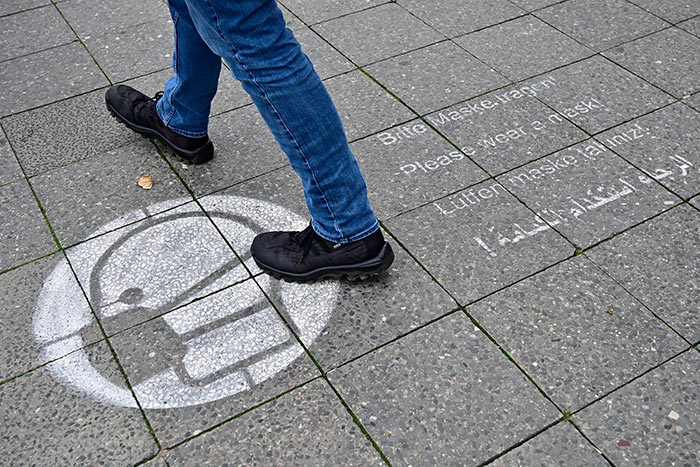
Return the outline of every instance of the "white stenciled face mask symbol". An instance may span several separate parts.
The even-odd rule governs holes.
[[[133,354],[144,356],[146,370],[130,376],[134,392],[143,407],[153,409],[191,406],[218,400],[252,388],[283,370],[304,353],[285,323],[254,282],[246,279],[247,271],[226,249],[211,222],[194,203],[179,206],[186,200],[174,200],[131,213],[99,229],[94,235],[105,234],[69,250],[69,257],[101,321],[110,329],[122,329],[133,323],[155,316],[164,323],[156,337],[142,340],[157,348],[149,349],[146,343],[135,340]],[[35,338],[43,347],[46,359],[59,359],[49,367],[54,376],[103,402],[130,407],[136,406],[131,393],[121,382],[102,375],[84,350],[85,337],[96,324],[66,262],[60,262],[46,280],[38,301],[34,321]],[[209,214],[239,252],[247,252],[249,244],[258,232],[277,229],[301,230],[308,224],[303,218],[279,206],[256,200],[232,196],[211,196],[204,203]],[[338,283],[295,284],[279,283],[264,275],[258,277],[258,282],[267,295],[281,303],[280,311],[294,331],[308,344],[318,336],[328,321],[337,296]],[[174,207],[167,212],[123,228],[114,229],[153,212],[159,212]],[[256,269],[248,255],[244,259],[249,268]]]

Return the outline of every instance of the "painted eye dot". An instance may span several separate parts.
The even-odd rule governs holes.
[[[124,290],[121,294],[118,301],[127,304],[136,304],[142,300],[144,295],[142,289],[138,288],[131,288]]]

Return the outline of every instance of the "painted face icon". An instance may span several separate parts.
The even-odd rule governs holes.
[[[251,389],[286,368],[304,352],[292,331],[308,345],[319,335],[329,319],[336,300],[338,283],[330,281],[308,284],[280,283],[262,275],[250,281],[248,271],[221,239],[222,232],[236,252],[246,252],[254,236],[261,231],[277,229],[302,230],[307,224],[303,218],[274,204],[236,196],[209,196],[203,203],[206,214],[194,203],[176,200],[152,206],[143,212],[134,212],[104,226],[91,236],[96,238],[68,250],[68,257],[102,325],[107,329],[125,329],[147,319],[163,320],[155,337],[134,341],[133,347],[123,351],[137,355],[159,355],[129,377],[135,394],[143,408],[171,408],[203,404]],[[82,349],[91,328],[94,332],[96,322],[67,263],[62,260],[46,280],[39,297],[34,318],[35,339],[43,346],[46,359],[59,359],[50,366],[57,378],[80,389],[100,401],[122,406],[136,406],[133,396],[126,386],[101,374]],[[252,272],[258,271],[248,254],[241,259]],[[153,212],[162,213],[120,228],[116,228]],[[266,296],[279,305],[273,308]]]

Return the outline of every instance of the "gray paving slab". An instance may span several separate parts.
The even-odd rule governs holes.
[[[444,37],[395,3],[391,3],[325,22],[312,28],[316,31],[356,64],[360,66],[403,53],[440,41]],[[387,24],[393,24],[392,28],[387,28]]]
[[[328,377],[392,463],[396,465],[477,464],[483,462],[553,421],[557,416],[556,410],[517,369],[462,313],[459,312],[330,373]]]
[[[682,22],[676,25],[678,27],[700,38],[700,15],[699,15],[692,18]]]
[[[326,80],[325,84],[337,108],[350,141],[356,140],[381,130],[408,121],[416,116],[411,111],[360,71],[355,71]]]
[[[82,39],[88,39],[94,35],[111,31],[121,30],[151,21],[167,21],[171,18],[167,5],[162,0],[124,0],[120,2],[119,7],[115,8],[114,4],[97,0],[67,0],[56,5],[71,26]]]
[[[684,102],[691,107],[700,112],[700,92],[699,92],[687,98],[682,102]]]
[[[0,5],[0,16],[3,16],[38,7],[45,5],[50,5],[51,3],[46,0],[17,0],[10,2],[2,2]]]
[[[700,192],[700,120],[696,111],[680,102],[654,112],[621,126],[598,135],[596,139],[623,156],[628,160],[645,171],[651,177],[672,190],[683,198],[689,198]]]
[[[176,319],[174,312],[111,337],[111,342],[134,388],[135,393],[162,444],[167,447],[193,436],[267,400],[319,376],[319,372],[273,309],[261,294],[259,307],[240,310],[223,309],[213,312],[234,313],[221,320],[202,325],[207,316],[195,315],[188,320]],[[236,315],[236,311],[250,313],[240,317]]]
[[[677,28],[670,28],[651,35],[609,50],[604,55],[629,70],[678,98],[686,96],[700,90],[700,80],[698,76],[698,61],[696,57],[700,54],[700,38],[694,36]]]
[[[68,266],[63,255],[59,253],[0,275],[0,315],[3,325],[0,331],[0,383],[8,380],[56,358],[64,356],[75,348],[65,350],[49,354],[44,348],[45,337],[50,334],[44,333],[43,329],[53,330],[61,328],[61,321],[57,320],[53,322],[46,320],[47,326],[34,326],[37,321],[35,310],[48,305],[53,306],[48,298],[57,283],[48,279],[51,274],[62,275],[69,287],[59,292],[62,296],[71,298],[71,306],[74,314],[92,319],[90,308]],[[87,330],[79,347],[95,342],[103,337],[99,334]]]
[[[420,120],[413,120],[407,123],[355,142],[351,146],[367,182],[369,197],[376,214],[380,220],[384,220],[486,179],[488,175],[466,156]]]
[[[574,416],[575,421],[599,448],[617,465],[697,465],[700,446],[700,412],[697,401],[700,396],[696,377],[700,371],[700,353],[689,351],[656,369]]]
[[[106,345],[97,344],[87,349],[71,354],[31,373],[0,386],[0,423],[11,430],[3,431],[0,455],[10,465],[38,465],[55,464],[59,465],[94,464],[120,465],[133,464],[156,454],[158,450],[153,438]],[[100,401],[100,390],[113,391],[123,397],[120,401],[133,407],[117,407]],[[71,383],[79,385],[83,391],[74,389]]]
[[[510,190],[521,200],[578,247],[585,248],[614,235],[679,203],[679,199],[647,176],[593,140],[589,140],[498,177],[499,182]]]
[[[621,386],[684,349],[688,345],[667,326],[586,258],[579,256],[519,283],[466,309],[480,323],[552,398],[563,410],[574,411]]]
[[[585,438],[568,422],[560,422],[558,424],[494,461],[491,465],[495,467],[529,466],[533,465],[548,466],[563,466],[578,467],[597,466],[601,467],[609,465],[605,460]]]
[[[85,44],[110,79],[114,82],[120,82],[166,68],[172,64],[173,42],[173,28],[172,19],[152,21],[111,31],[93,34],[83,40]]]
[[[300,19],[289,10],[283,6],[279,5],[280,9],[282,12],[286,23],[286,27],[295,32],[298,29],[305,28],[306,26]]]
[[[182,198],[154,204],[144,209],[137,209],[105,224],[94,233],[103,235],[65,250],[70,262],[106,332],[111,335],[232,285],[242,282],[250,276],[206,215],[196,203],[181,204],[188,198]],[[159,213],[154,215],[138,222],[144,214]],[[239,228],[242,238],[246,232],[243,228]],[[204,305],[200,304],[193,312],[201,310]],[[134,222],[122,228],[129,220]]]
[[[454,195],[385,222],[386,226],[437,279],[464,304],[473,301],[538,271],[573,254],[573,247],[494,181],[488,181]]]
[[[371,75],[405,102],[421,115],[483,93],[510,83],[507,79],[451,42],[443,42],[431,46],[416,50],[370,66],[364,69]]]
[[[214,159],[206,164],[198,165],[186,165],[176,158],[172,154],[163,144],[159,144],[176,168],[179,174],[197,196],[202,196],[227,187],[250,178],[286,165],[287,159],[255,107],[248,106],[218,116],[210,120],[209,135],[215,147]]]
[[[690,200],[690,204],[694,206],[699,209],[700,209],[700,197],[697,196]]]
[[[325,79],[354,69],[354,65],[311,29],[304,27],[293,32],[295,36],[301,45],[303,52],[308,56],[321,79]]]
[[[672,327],[691,342],[700,341],[700,303],[698,291],[700,287],[693,278],[698,276],[700,260],[700,255],[697,248],[700,241],[700,214],[696,209],[683,205],[647,222],[585,253],[597,264]]]
[[[523,15],[526,12],[507,0],[481,0],[471,1],[467,4],[459,0],[439,0],[431,2],[425,2],[418,0],[400,0],[399,4],[405,7],[412,13],[448,37],[453,37],[480,29]]]
[[[30,177],[58,167],[64,166],[99,153],[103,153],[138,140],[140,137],[119,123],[106,111],[104,101],[104,90],[98,90],[91,93],[75,97],[3,119],[2,123],[24,169]]]
[[[555,3],[558,3],[562,0],[509,0],[514,4],[527,11],[531,11],[539,9],[546,7]]]
[[[384,465],[379,455],[354,422],[333,392],[323,380],[316,380],[301,388],[283,396],[214,430],[170,451],[167,457],[170,466],[205,465],[218,465],[230,463],[238,465],[267,465],[271,463],[291,466],[332,464],[337,465]],[[229,446],[238,446],[232,451]]]
[[[624,43],[666,27],[668,23],[625,0],[570,0],[533,13],[539,18],[594,50],[601,51]]]
[[[520,81],[583,58],[592,55],[593,51],[573,40],[535,17],[529,15],[460,37],[455,42],[514,81]]]
[[[73,164],[41,174],[33,179],[32,183],[55,233],[62,245],[67,246],[87,239],[100,226],[130,212],[143,210],[142,216],[146,217],[146,209],[151,205],[174,198],[188,198],[188,192],[150,142],[143,140]],[[151,189],[146,190],[138,185],[138,179],[149,174],[154,182]],[[149,214],[157,214],[150,209]]]
[[[55,8],[50,7],[31,10],[0,18],[0,61],[7,60],[12,58],[74,41],[76,37]]]
[[[308,24],[312,24],[346,15],[375,6],[386,3],[386,0],[325,0],[321,2],[310,0],[283,0],[284,5],[297,15],[301,19]]]
[[[23,177],[23,174],[15,156],[7,140],[2,132],[0,130],[0,185],[3,185],[19,179]]]
[[[596,56],[559,69],[547,74],[548,79],[553,79],[559,84],[543,89],[537,97],[591,134],[596,133],[648,112],[673,101],[671,96],[645,82],[631,73],[600,56]],[[536,78],[523,84],[527,86],[540,80]]]
[[[4,83],[3,92],[0,96],[0,115],[4,116],[83,93],[108,84],[106,79],[82,45],[77,42],[0,63],[0,80]]]
[[[0,187],[0,251],[4,252],[0,258],[0,272],[55,251],[57,247],[27,182],[22,180]]]
[[[661,17],[670,22],[675,23],[700,14],[700,4],[691,0],[683,0],[679,1],[673,0],[629,0],[637,5]]]
[[[484,168],[492,174],[497,174],[521,165],[587,138],[586,134],[574,125],[539,101],[535,97],[549,88],[564,85],[559,81],[547,75],[526,85],[517,85],[488,94],[427,116],[426,120]]]

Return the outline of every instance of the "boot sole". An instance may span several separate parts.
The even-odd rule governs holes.
[[[210,141],[202,147],[196,150],[192,151],[181,148],[172,144],[162,135],[156,131],[150,128],[137,125],[129,121],[125,118],[106,100],[106,105],[107,109],[116,120],[124,125],[128,128],[146,138],[156,138],[172,149],[175,154],[187,163],[194,164],[202,164],[212,159],[214,151],[213,143]]]
[[[324,279],[344,279],[352,281],[359,280],[364,280],[382,273],[390,267],[394,260],[394,254],[392,249],[388,242],[386,242],[379,254],[375,257],[369,260],[359,263],[343,266],[331,266],[317,269],[304,273],[293,273],[282,271],[261,262],[254,258],[255,262],[261,270],[277,279],[284,280],[290,282],[307,282]]]

